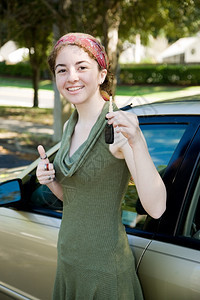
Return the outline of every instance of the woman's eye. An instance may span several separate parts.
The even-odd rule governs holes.
[[[88,69],[84,66],[80,66],[79,69],[79,70],[83,70]]]
[[[56,72],[58,73],[63,73],[67,70],[63,69],[61,69]]]

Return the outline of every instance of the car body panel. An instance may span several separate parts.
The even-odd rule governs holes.
[[[191,299],[198,300],[200,296],[200,258],[199,251],[167,243],[156,241],[152,241],[145,252],[139,266],[138,273],[143,289],[145,300],[153,300],[183,299]]]
[[[6,208],[0,208],[0,228],[4,228],[0,232],[0,240],[4,242],[1,245],[1,267],[4,271],[1,275],[1,284],[6,286],[9,285],[14,290],[18,290],[22,296],[24,292],[39,299],[50,299],[54,282],[54,278],[56,269],[56,249],[58,232],[61,220],[36,214],[13,210]],[[33,280],[27,280],[27,278],[31,278]]]
[[[143,238],[138,236],[132,235],[128,235],[128,238],[129,244],[133,253],[134,257],[135,257],[136,269],[138,272],[138,266],[139,268],[140,261],[142,258],[146,250],[151,242],[151,239]]]

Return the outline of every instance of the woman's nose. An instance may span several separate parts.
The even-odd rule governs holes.
[[[75,69],[70,69],[68,72],[68,81],[73,82],[78,80],[78,78],[79,80],[78,75]]]

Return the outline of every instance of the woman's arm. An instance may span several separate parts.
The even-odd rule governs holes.
[[[148,214],[157,219],[163,214],[166,208],[166,191],[165,186],[152,160],[148,151],[147,145],[143,135],[139,127],[139,123],[136,115],[127,112],[121,111],[117,111],[112,113],[109,113],[105,116],[109,119],[109,123],[113,125],[115,129],[115,140],[114,144],[110,146],[110,150],[116,157],[120,157],[125,159],[136,186],[140,200],[144,208]]]

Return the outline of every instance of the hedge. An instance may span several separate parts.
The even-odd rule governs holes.
[[[172,65],[161,64],[159,65],[154,64],[150,65],[121,65],[118,78],[118,84],[142,84],[177,85],[200,85],[200,65]],[[0,75],[5,75],[26,78],[30,78],[32,74],[31,68],[29,63],[18,63],[14,65],[7,65],[3,62],[0,62]],[[46,78],[51,76],[46,72],[41,72],[41,78]]]
[[[30,78],[32,75],[32,71],[29,63],[25,63],[21,62],[16,64],[10,65],[5,64],[5,62],[0,62],[0,75],[14,76],[15,77]]]
[[[165,64],[161,65],[145,65],[121,66],[119,76],[119,84],[155,84],[164,85],[168,84],[173,85],[200,85],[200,65],[168,65]]]

